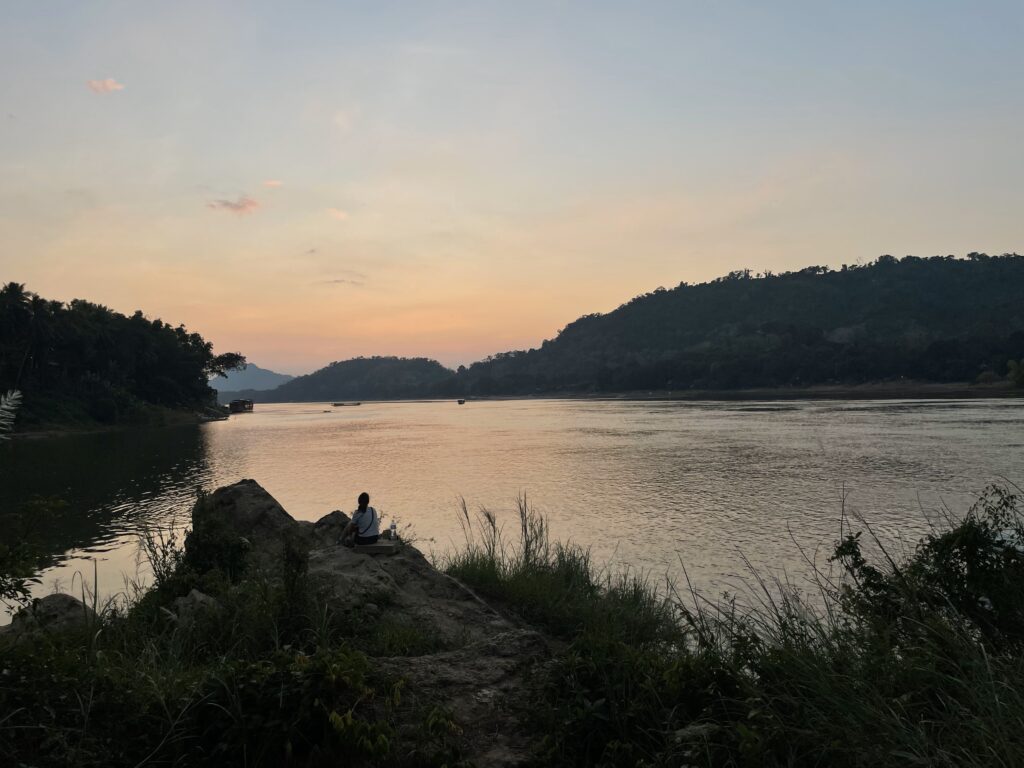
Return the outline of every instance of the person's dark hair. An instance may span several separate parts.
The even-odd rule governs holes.
[[[360,505],[364,504],[368,504],[370,499],[369,494],[363,491],[358,498],[358,502]]]

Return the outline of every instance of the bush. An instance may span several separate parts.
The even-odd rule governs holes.
[[[835,583],[821,575],[821,606],[816,609],[790,588],[767,584],[757,607],[741,611],[733,600],[714,603],[694,593],[685,601],[675,592],[665,601],[641,578],[596,576],[585,551],[546,543],[544,524],[521,502],[520,544],[505,548],[492,515],[483,512],[475,526],[468,525],[466,550],[446,562],[447,571],[566,639],[569,645],[541,675],[534,706],[541,761],[551,765],[650,766],[750,766],[1009,765],[1024,762],[1024,658],[1021,653],[1024,636],[1024,515],[1019,497],[1002,488],[989,488],[964,519],[925,538],[906,562],[897,563],[876,540],[881,562],[871,562],[863,553],[860,533],[837,542],[833,559],[844,567],[846,578]]]

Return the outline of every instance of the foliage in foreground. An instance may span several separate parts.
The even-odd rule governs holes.
[[[868,562],[858,533],[838,542],[834,556],[847,575],[839,583],[820,576],[822,609],[813,609],[794,592],[766,588],[759,607],[740,611],[733,603],[713,604],[695,595],[662,599],[642,579],[595,574],[585,550],[548,543],[542,519],[520,504],[520,543],[506,548],[491,514],[470,528],[466,550],[447,561],[446,571],[567,640],[568,647],[538,681],[536,730],[543,745],[540,761],[553,765],[658,766],[682,765],[736,766],[1018,765],[1024,762],[1024,606],[1024,510],[1019,496],[991,487],[961,522],[923,539],[910,559],[900,563],[880,550],[881,564]]]
[[[964,519],[923,539],[911,557],[898,561],[853,533],[837,543],[834,558],[846,575],[838,582],[821,575],[820,609],[813,609],[793,592],[766,587],[761,605],[753,609],[660,592],[639,576],[597,572],[584,549],[549,543],[545,522],[522,501],[518,542],[506,547],[493,514],[482,514],[482,527],[467,523],[468,545],[445,564],[445,570],[558,639],[560,649],[551,662],[535,669],[532,712],[538,764],[591,766],[733,766],[1020,765],[1024,759],[1024,544],[1024,506],[1019,495],[991,487]],[[212,525],[190,535],[183,551],[171,535],[146,539],[156,585],[103,608],[79,636],[45,636],[0,647],[0,763],[39,766],[74,765],[456,765],[460,756],[454,724],[443,708],[409,713],[401,682],[375,671],[368,650],[386,648],[389,655],[414,655],[439,649],[412,627],[395,627],[365,615],[336,615],[308,581],[306,553],[298,541],[283,540],[276,576],[254,569],[240,554],[240,543]],[[195,587],[218,600],[171,611]]]
[[[128,585],[127,595],[101,606],[84,587],[81,594],[98,612],[80,632],[33,635],[28,641],[0,642],[0,765],[51,766],[302,766],[371,765],[400,766],[458,765],[459,747],[453,740],[451,717],[441,709],[419,710],[402,701],[403,680],[389,678],[375,669],[367,650],[384,648],[392,657],[437,651],[432,637],[371,615],[335,613],[308,577],[308,553],[298,540],[284,539],[275,569],[256,568],[240,557],[240,542],[216,525],[196,527],[181,549],[176,534],[150,531],[142,543],[153,567],[153,588]],[[181,607],[193,588],[213,597]]]

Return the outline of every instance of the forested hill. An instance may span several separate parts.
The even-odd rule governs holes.
[[[969,382],[1004,377],[1010,361],[1024,358],[1024,256],[971,254],[966,259],[883,256],[871,264],[832,270],[819,266],[779,275],[736,272],[712,282],[658,290],[634,299],[612,312],[581,317],[535,351],[503,353],[476,364],[456,375],[456,389],[467,394],[508,394],[537,392],[762,387],[907,379]]]
[[[236,392],[220,392],[221,402],[239,397],[253,399],[258,402],[308,402],[346,400],[414,398],[439,394],[446,387],[450,387],[454,373],[437,362],[423,358],[371,357],[335,362],[313,373],[298,377],[270,391],[245,390]]]
[[[427,359],[371,358],[339,362],[267,392],[221,392],[222,399],[246,395],[261,402],[605,392],[648,390],[726,389],[860,383],[909,379],[937,382],[971,382],[1024,377],[1024,256],[971,254],[966,259],[883,256],[869,265],[845,266],[837,271],[818,266],[780,275],[737,272],[711,282],[658,290],[631,300],[610,313],[582,316],[536,350],[500,353],[455,372]]]
[[[215,394],[208,384],[209,377],[245,364],[245,358],[236,353],[214,355],[211,343],[182,327],[147,318],[139,311],[129,317],[88,301],[76,300],[69,303],[48,300],[26,290],[23,284],[11,282],[0,288],[0,391],[21,390],[24,399],[15,424],[17,430],[25,427],[106,424],[162,419],[168,410],[200,410],[215,404]]]

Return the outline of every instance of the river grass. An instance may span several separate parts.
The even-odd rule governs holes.
[[[1024,760],[1024,517],[1019,496],[991,488],[966,517],[923,539],[913,554],[899,561],[852,533],[837,543],[834,557],[845,576],[838,580],[820,577],[820,594],[812,605],[784,586],[769,583],[752,609],[651,583],[639,573],[614,574],[594,565],[587,550],[550,541],[544,519],[521,501],[518,531],[506,543],[493,515],[472,516],[463,508],[467,544],[439,566],[502,610],[551,637],[552,657],[531,672],[524,726],[532,736],[532,764],[594,766],[737,766],[1020,765]],[[275,765],[460,765],[464,740],[487,739],[487,734],[465,734],[441,704],[410,712],[404,702],[416,697],[399,678],[380,673],[373,656],[416,656],[445,650],[436,638],[397,616],[335,615],[309,584],[304,550],[285,542],[278,576],[241,573],[234,542],[214,536],[183,550],[174,539],[153,535],[146,542],[155,577],[153,589],[129,588],[121,598],[101,606],[83,590],[97,612],[77,633],[36,636],[31,643],[0,641],[0,764],[30,766]],[[174,601],[197,588],[220,601],[215,614],[198,605],[185,616]]]
[[[585,549],[548,542],[544,522],[521,501],[518,539],[506,547],[493,516],[483,511],[475,521],[464,511],[468,545],[443,566],[483,594],[568,642],[538,682],[534,706],[539,762],[550,765],[867,766],[1010,766],[1024,763],[1024,590],[1024,529],[1020,497],[995,487],[986,492],[965,519],[923,539],[912,556],[899,563],[874,541],[881,563],[866,560],[858,533],[838,542],[834,558],[846,575],[838,582],[819,574],[819,597],[810,605],[789,586],[761,583],[762,595],[755,607],[742,610],[731,600],[712,602],[691,591],[657,590],[637,575],[613,576],[595,570]]]

